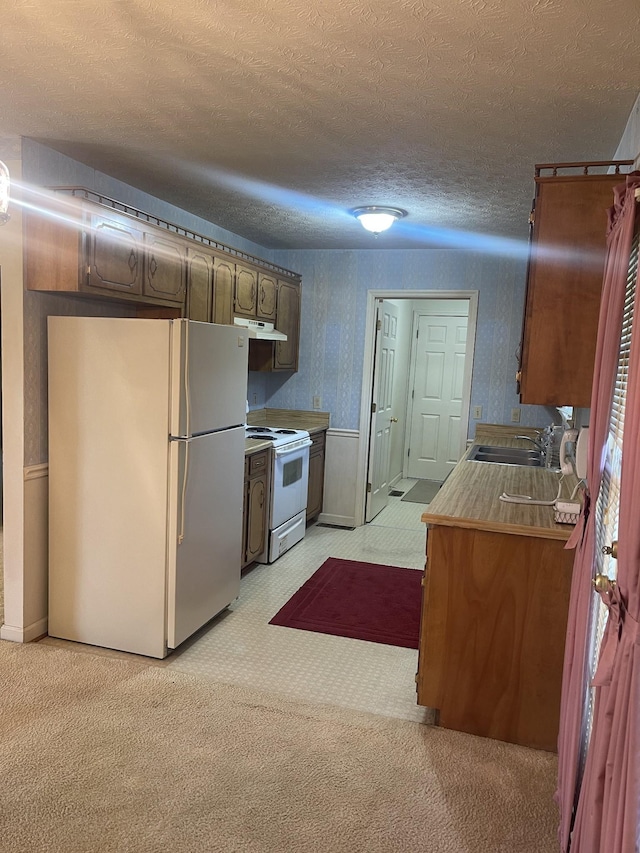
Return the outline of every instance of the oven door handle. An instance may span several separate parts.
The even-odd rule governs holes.
[[[299,450],[311,446],[313,442],[309,439],[302,439],[274,448],[274,451],[277,456],[282,456],[294,453]]]

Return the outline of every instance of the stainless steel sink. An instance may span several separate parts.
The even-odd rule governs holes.
[[[488,462],[511,465],[517,465],[533,467],[544,467],[544,460],[539,450],[526,448],[479,445],[474,445],[468,457],[470,461]]]

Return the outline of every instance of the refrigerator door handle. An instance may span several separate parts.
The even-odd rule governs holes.
[[[189,332],[190,324],[187,322],[183,324],[184,328],[184,366],[183,383],[185,402],[185,421],[186,435],[191,436],[191,400],[189,380],[190,371],[189,370]],[[185,471],[186,469],[186,459],[185,461]]]
[[[179,523],[177,541],[178,545],[182,544],[185,534],[185,517],[186,495],[188,475],[189,459],[189,441],[186,440],[180,443],[184,448],[184,455],[182,477],[179,493],[179,498],[178,517]]]

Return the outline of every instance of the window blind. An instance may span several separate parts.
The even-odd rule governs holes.
[[[602,554],[602,548],[618,539],[619,502],[625,406],[627,389],[629,361],[633,323],[633,309],[637,287],[640,234],[640,215],[637,215],[628,268],[618,361],[606,448],[606,452],[602,482],[595,509],[595,572],[615,579],[617,572],[616,561],[611,555]],[[589,682],[593,678],[596,669],[608,612],[600,597],[594,594],[591,618],[591,651],[589,659]],[[594,690],[589,686],[586,701],[586,737],[583,741],[583,761],[585,756],[592,725]]]

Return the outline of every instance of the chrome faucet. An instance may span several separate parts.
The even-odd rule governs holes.
[[[515,438],[520,439],[526,440],[532,442],[535,446],[541,453],[545,453],[549,442],[545,442],[543,438],[539,438],[537,439],[527,435],[516,435]]]
[[[552,468],[553,442],[553,426],[544,429],[541,433],[539,431],[537,439],[526,435],[517,435],[516,438],[531,441],[544,459],[545,467]]]

